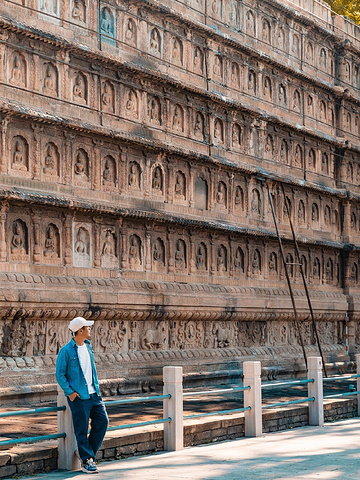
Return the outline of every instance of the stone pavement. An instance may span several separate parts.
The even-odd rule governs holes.
[[[166,452],[148,456],[127,458],[122,460],[99,463],[100,474],[94,477],[99,480],[157,480],[161,478],[172,480],[290,480],[314,479],[325,480],[348,480],[360,478],[360,419],[356,418],[327,424],[323,427],[304,427],[265,435],[259,438],[248,438],[189,448],[179,452]],[[32,480],[65,480],[84,477],[82,472],[52,472],[31,477]]]

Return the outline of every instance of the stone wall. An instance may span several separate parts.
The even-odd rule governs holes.
[[[69,340],[67,322],[77,314],[96,320],[93,341],[107,394],[156,388],[162,365],[182,361],[189,380],[204,371],[215,379],[218,372],[234,370],[247,358],[260,358],[271,377],[301,372],[304,365],[269,202],[268,187],[272,195],[284,245],[291,278],[308,353],[317,354],[314,333],[294,251],[285,202],[290,206],[321,341],[329,367],[336,371],[352,368],[345,346],[345,315],[348,311],[350,352],[356,352],[359,336],[359,274],[360,180],[359,115],[360,62],[357,41],[358,27],[339,17],[332,18],[324,2],[249,2],[212,0],[99,2],[42,0],[0,1],[0,279],[0,385],[7,396],[10,390],[24,393],[24,384],[34,393],[43,385],[54,392],[54,364],[59,348]],[[280,183],[285,185],[285,201]]]

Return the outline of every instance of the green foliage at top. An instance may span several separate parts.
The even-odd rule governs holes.
[[[347,17],[355,22],[355,23],[360,24],[360,0],[325,0],[330,6],[332,10],[336,13]]]

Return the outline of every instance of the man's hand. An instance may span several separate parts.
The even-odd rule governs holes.
[[[76,392],[74,391],[73,393],[68,396],[68,397],[72,403],[74,401],[76,397],[80,397],[80,395]]]

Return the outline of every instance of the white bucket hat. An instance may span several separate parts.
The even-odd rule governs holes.
[[[89,321],[82,317],[75,317],[69,324],[69,328],[72,332],[76,332],[80,329],[85,326],[92,326],[94,323],[94,321]]]

